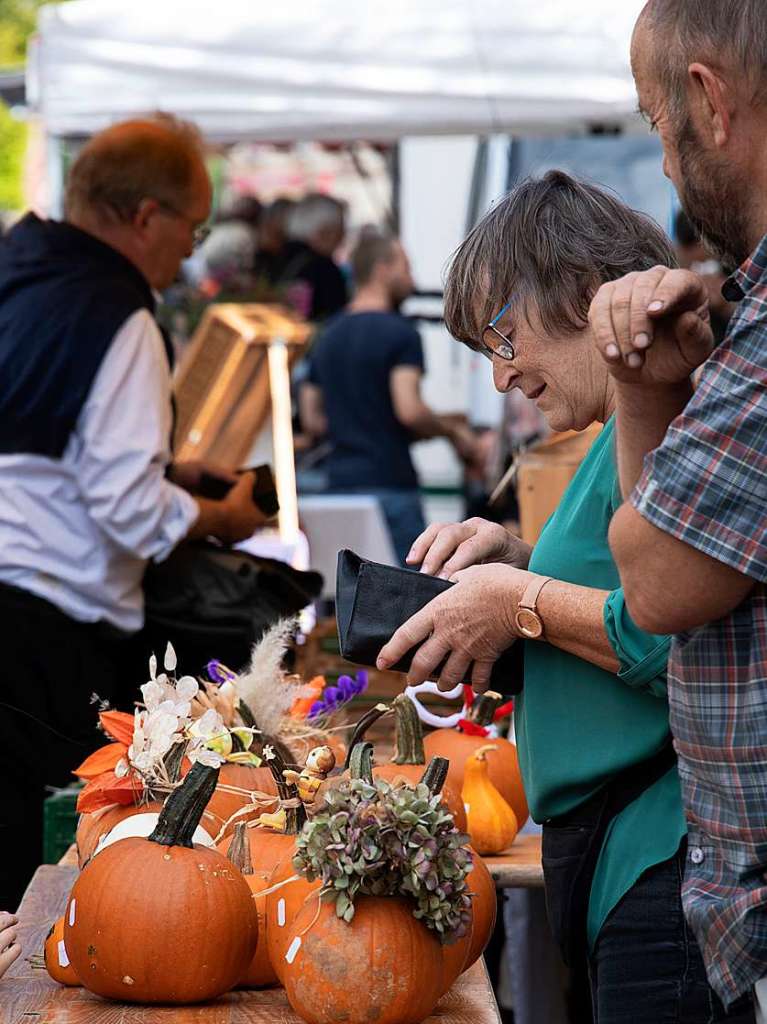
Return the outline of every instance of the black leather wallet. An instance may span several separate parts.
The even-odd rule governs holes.
[[[347,549],[339,551],[337,566],[336,611],[341,656],[349,661],[363,666],[374,667],[378,653],[400,626],[419,610],[454,584],[413,570],[379,564],[364,559]],[[491,688],[503,694],[520,693],[523,682],[523,641],[518,640],[496,661],[491,678]],[[395,671],[408,672],[414,652],[410,651],[391,668]]]

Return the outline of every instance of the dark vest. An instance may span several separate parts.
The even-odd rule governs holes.
[[[142,308],[154,313],[154,298],[148,282],[130,261],[108,245],[68,223],[41,220],[30,212],[0,242],[0,454],[36,454],[60,459],[101,364],[117,331],[133,313]]]

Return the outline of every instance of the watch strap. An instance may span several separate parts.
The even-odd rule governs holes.
[[[552,580],[552,577],[535,575],[527,585],[518,603],[518,608],[528,610],[537,614],[537,602],[541,591],[546,584]]]

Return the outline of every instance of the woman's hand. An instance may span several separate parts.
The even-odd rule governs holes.
[[[460,523],[447,524],[441,523],[431,525],[416,539],[407,557],[407,562],[412,565],[421,565],[421,572],[448,580],[453,574],[469,567],[489,563],[501,563],[523,569],[527,568],[532,548],[500,525],[475,517]]]
[[[6,972],[19,956],[21,952],[21,947],[18,942],[17,931],[18,917],[7,912],[0,912],[0,977]]]
[[[435,669],[447,661],[439,674],[438,685],[441,690],[449,690],[470,676],[474,691],[483,692],[488,687],[493,666],[503,652],[509,648],[518,635],[514,622],[518,603],[532,574],[508,565],[493,564],[472,567],[456,573],[450,578],[456,585],[432,601],[401,626],[380,652],[377,662],[378,669],[387,669],[413,648],[420,646],[413,659],[407,681],[411,686],[435,677]]]

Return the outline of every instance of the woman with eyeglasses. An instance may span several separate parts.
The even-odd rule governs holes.
[[[675,266],[672,244],[655,223],[597,187],[553,170],[539,180],[528,180],[495,205],[457,250],[449,270],[445,298],[445,321],[452,335],[489,359],[498,391],[518,389],[536,404],[554,430],[583,430],[595,421],[605,424],[533,549],[497,525],[478,519],[430,526],[413,545],[408,562],[457,583],[401,627],[381,652],[378,664],[383,669],[417,646],[408,679],[413,685],[431,677],[443,662],[439,684],[446,691],[470,676],[476,690],[486,689],[494,660],[513,643],[525,639],[524,690],[516,702],[515,725],[522,772],[533,818],[542,824],[547,906],[551,927],[570,965],[588,964],[597,1024],[753,1020],[751,1006],[736,1004],[727,1013],[708,983],[701,954],[684,921],[680,893],[686,847],[686,828],[669,729],[665,682],[669,638],[643,633],[630,619],[608,543],[609,521],[621,502],[614,455],[613,385],[591,339],[587,316],[591,299],[601,283],[658,265]]]

